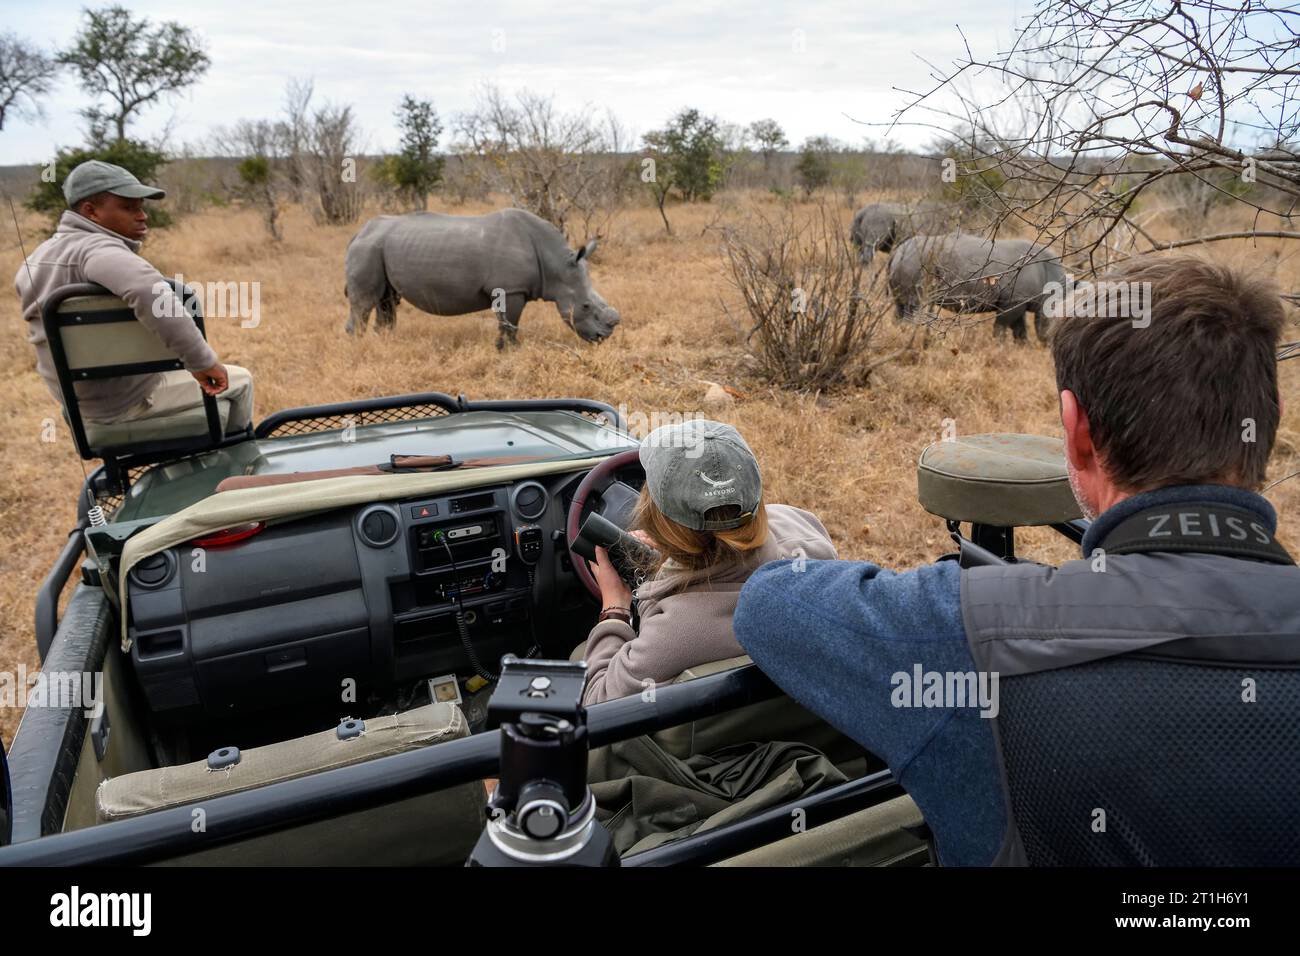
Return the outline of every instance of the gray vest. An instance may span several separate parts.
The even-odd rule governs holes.
[[[1300,862],[1300,582],[1300,571],[1247,511],[1216,505],[1173,505],[1143,510],[1107,535],[1102,554],[1053,568],[1032,564],[978,567],[963,571],[961,599],[965,628],[977,669],[998,675],[998,711],[994,728],[1009,821],[996,865],[1237,865]],[[1177,533],[1180,512],[1184,528],[1205,531],[1211,519],[1218,534],[1210,541]],[[1250,537],[1243,543],[1235,531],[1243,526]]]

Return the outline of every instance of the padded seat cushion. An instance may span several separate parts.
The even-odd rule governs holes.
[[[340,740],[335,729],[243,751],[237,764],[224,769],[210,770],[206,759],[178,766],[151,769],[108,779],[101,783],[96,794],[96,817],[101,823],[195,802],[203,799],[246,790],[466,736],[469,728],[462,711],[452,703],[434,703],[395,715],[367,719],[362,735]]]
[[[931,444],[922,453],[918,462],[918,499],[927,511],[948,519],[998,527],[1049,525],[1079,518],[1082,514],[1069,486],[1062,440],[1043,436],[995,433],[970,436]]]
[[[84,424],[88,442],[93,449],[106,449],[122,446],[138,445],[146,442],[169,439],[207,436],[208,432],[206,413],[202,403],[189,408],[158,417],[111,423],[103,423],[86,420]],[[229,418],[230,402],[226,399],[218,397],[217,403],[223,434]]]

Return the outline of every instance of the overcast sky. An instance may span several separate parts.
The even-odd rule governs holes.
[[[976,53],[991,53],[1011,36],[1018,16],[1030,12],[1033,0],[989,0],[972,6],[937,0],[840,0],[798,5],[675,0],[599,4],[405,0],[229,0],[192,4],[126,0],[134,15],[182,22],[202,35],[213,64],[197,85],[171,101],[151,108],[131,127],[132,134],[152,138],[173,120],[173,150],[189,143],[201,149],[213,128],[244,119],[275,117],[287,78],[315,78],[317,99],[354,104],[371,152],[394,148],[398,139],[391,112],[404,92],[431,99],[444,119],[469,107],[485,80],[509,92],[523,87],[553,95],[566,109],[609,108],[637,135],[659,126],[685,105],[743,125],[762,117],[775,117],[793,142],[824,133],[855,144],[884,133],[853,121],[887,122],[905,96],[891,87],[918,89],[928,86],[928,61],[945,66],[963,52],[958,24]],[[45,105],[44,119],[8,121],[0,136],[0,164],[42,162],[59,146],[79,144],[84,134],[78,111],[88,101],[71,76],[65,75]],[[0,0],[0,27],[48,48],[66,45],[78,29],[85,0]],[[894,141],[914,147],[930,140],[922,131],[898,130]]]

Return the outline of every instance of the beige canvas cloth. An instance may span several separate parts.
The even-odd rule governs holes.
[[[364,732],[353,738],[340,740],[335,729],[243,751],[237,764],[216,771],[209,768],[206,759],[185,764],[140,771],[102,781],[96,793],[96,814],[98,822],[108,822],[226,794],[240,792],[450,740],[468,736],[468,725],[462,712],[454,703],[438,702],[401,713],[366,719]]]
[[[254,521],[279,521],[372,502],[425,496],[480,486],[509,483],[526,478],[588,470],[601,462],[603,457],[584,458],[480,468],[469,471],[367,475],[330,478],[269,487],[246,488],[215,493],[141,531],[126,542],[121,558],[118,579],[122,650],[128,653],[131,646],[127,629],[127,574],[140,560],[200,536]]]
[[[120,421],[132,421],[169,417],[202,405],[203,395],[198,383],[188,371],[161,372],[159,383],[144,400],[121,416]],[[228,388],[216,397],[228,401],[231,405],[226,431],[242,430],[253,422],[253,382],[251,374],[241,366],[227,364]]]
[[[84,425],[90,445],[95,448],[133,444],[161,439],[207,435],[208,427],[202,393],[197,381],[187,371],[172,371],[155,375],[158,384],[148,396],[117,420],[105,422],[84,418]],[[216,397],[218,410],[224,432],[231,433],[251,425],[253,413],[253,384],[251,374],[241,366],[227,365],[228,388]]]

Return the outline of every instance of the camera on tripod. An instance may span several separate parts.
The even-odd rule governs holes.
[[[488,728],[500,727],[501,751],[498,786],[488,802],[488,824],[467,864],[485,866],[561,865],[568,866],[617,866],[618,858],[607,830],[595,820],[595,803],[587,784],[588,741],[585,709],[581,704],[586,675],[586,662],[527,660],[508,655],[502,658],[501,676],[488,704]]]

